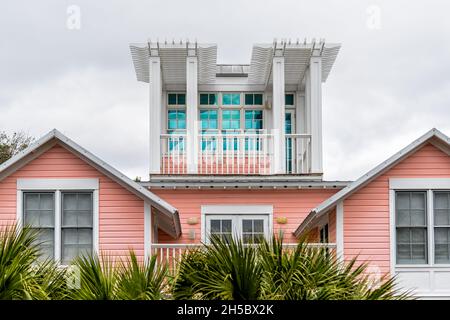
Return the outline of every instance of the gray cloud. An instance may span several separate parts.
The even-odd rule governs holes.
[[[230,63],[249,63],[252,42],[270,42],[275,38],[325,38],[331,42],[341,42],[343,46],[331,75],[323,88],[325,179],[354,179],[431,128],[436,127],[450,135],[450,22],[446,16],[450,5],[440,1],[379,1],[199,1],[85,1],[17,1],[4,3],[0,12],[0,129],[10,131],[23,129],[38,137],[55,126],[99,156],[132,177],[139,175],[146,179],[148,152],[148,101],[147,86],[136,81],[127,43],[156,39],[187,39],[219,43],[219,62]],[[81,30],[73,31],[66,29],[67,7],[74,4],[81,8]],[[368,5],[377,5],[381,10],[381,28],[373,31],[366,26]]]

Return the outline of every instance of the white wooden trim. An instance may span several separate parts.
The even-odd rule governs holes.
[[[433,190],[440,189],[450,189],[450,178],[393,178],[389,179],[389,189],[435,189]]]
[[[100,249],[99,248],[99,190],[97,189],[93,191],[93,252],[98,254]]]
[[[393,190],[389,190],[389,209],[390,233],[390,237],[391,241],[390,246],[390,270],[391,276],[395,276],[396,254],[396,237],[395,216],[395,191]]]
[[[151,254],[152,240],[152,231],[151,212],[151,208],[149,204],[148,203],[144,203],[144,258],[146,262],[148,258]]]
[[[23,224],[23,194],[22,190],[17,190],[16,199],[16,222],[18,227],[21,228],[22,228]]]
[[[54,206],[55,210],[54,225],[54,256],[55,260],[59,265],[61,262],[61,249],[62,241],[61,234],[62,236],[61,227],[61,221],[62,217],[61,202],[62,201],[61,196],[61,192],[60,190],[56,190],[54,194],[54,202],[55,200]]]
[[[233,214],[273,214],[273,205],[202,205],[201,208],[201,214],[224,214],[228,215]]]
[[[28,178],[24,179],[20,178],[17,181],[17,189],[20,190],[97,190],[99,187],[99,178],[79,179],[68,179],[52,178],[48,179],[36,178]]]
[[[255,216],[260,215],[264,215],[268,216],[268,235],[271,235],[273,232],[273,205],[201,205],[201,238],[202,242],[206,242],[207,239],[206,234],[207,226],[207,222],[206,215],[221,215],[236,216],[251,215]]]
[[[27,191],[41,191],[45,192],[52,191],[54,192],[55,223],[54,228],[55,232],[54,233],[54,258],[57,263],[61,263],[61,245],[62,241],[61,236],[61,224],[62,211],[61,204],[62,202],[61,193],[65,191],[74,191],[74,190],[82,192],[87,191],[92,191],[93,197],[93,253],[99,253],[99,200],[98,179],[94,179],[17,179],[17,190],[16,199],[17,203],[16,208],[16,217],[18,226],[22,227],[23,223],[23,193]],[[70,184],[72,180],[74,184]]]
[[[336,210],[336,250],[337,256],[340,261],[344,261],[344,208],[343,201],[341,201],[337,203]]]

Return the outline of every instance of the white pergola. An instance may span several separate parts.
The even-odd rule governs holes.
[[[186,91],[187,137],[187,152],[188,173],[197,174],[198,132],[197,116],[198,112],[198,91],[221,91],[224,74],[240,77],[238,81],[227,87],[236,91],[238,87],[248,91],[252,90],[270,92],[271,98],[271,111],[274,146],[273,174],[285,174],[285,135],[285,91],[302,92],[304,111],[307,116],[306,132],[311,135],[311,173],[322,176],[322,99],[321,84],[327,80],[340,48],[340,44],[328,43],[322,40],[305,42],[278,41],[268,44],[254,44],[249,65],[230,65],[226,66],[217,64],[217,45],[187,42],[152,42],[131,44],[130,48],[138,81],[150,83],[150,107],[151,113],[150,122],[151,166],[150,173],[156,174],[160,173],[160,147],[162,96],[163,90],[177,90],[181,88]]]

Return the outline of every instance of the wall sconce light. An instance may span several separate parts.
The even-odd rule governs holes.
[[[277,217],[276,220],[278,224],[286,224],[287,222],[287,218],[285,217]]]
[[[196,234],[195,229],[189,229],[188,236],[189,240],[195,240],[195,238]]]
[[[192,225],[194,225],[198,223],[198,219],[196,217],[192,217],[187,219],[187,224]]]

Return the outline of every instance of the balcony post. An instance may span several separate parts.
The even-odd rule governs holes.
[[[159,56],[155,55],[156,56],[151,55],[149,58],[149,96],[150,100],[149,111],[149,132],[150,154],[150,174],[159,174],[161,167],[161,142],[160,138],[161,132],[161,119],[162,97],[161,61]]]
[[[307,109],[309,112],[310,119],[309,124],[309,132],[311,135],[311,173],[323,174],[322,142],[322,67],[320,50],[314,49],[313,54],[310,59],[310,63],[306,79]]]
[[[285,83],[284,60],[281,50],[277,49],[273,58],[272,70],[273,80],[272,121],[273,119],[273,159],[272,174],[284,174],[286,170],[285,134]]]
[[[188,48],[188,55],[186,59],[186,115],[187,119],[186,134],[187,134],[186,149],[187,173],[190,174],[196,174],[198,171],[198,160],[199,156],[198,143],[198,70],[198,61],[195,48],[191,49]]]

